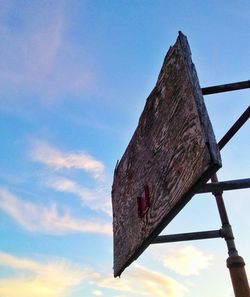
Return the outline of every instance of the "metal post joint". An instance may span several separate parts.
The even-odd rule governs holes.
[[[226,240],[234,240],[234,237],[231,225],[229,224],[225,224],[225,226],[224,224],[220,230],[222,238],[224,238]]]

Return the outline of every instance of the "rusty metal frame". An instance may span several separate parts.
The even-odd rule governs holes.
[[[216,173],[211,178],[211,182],[204,185],[199,188],[195,193],[203,193],[212,192],[216,200],[218,210],[222,226],[221,229],[217,230],[184,233],[168,235],[161,235],[156,237],[152,244],[175,242],[184,241],[205,239],[218,238],[224,238],[226,242],[229,256],[227,260],[227,266],[229,269],[235,296],[236,297],[250,297],[250,293],[248,281],[245,269],[245,264],[243,258],[239,256],[235,244],[233,232],[231,227],[222,195],[224,190],[232,190],[250,188],[250,178],[220,182],[219,182]],[[226,145],[247,121],[250,117],[250,106],[248,106],[246,110],[232,126],[217,144],[220,151]],[[216,93],[232,91],[241,89],[250,88],[250,80],[246,81],[210,87],[206,88],[202,88],[203,95],[215,94]]]
[[[248,88],[250,88],[250,80],[246,80],[248,81],[243,81],[239,82],[226,84],[213,86],[207,87],[201,89],[203,94],[204,95],[208,95],[217,93],[233,91]]]
[[[222,229],[218,230],[214,230],[206,231],[195,232],[183,233],[167,235],[163,235],[159,236],[153,241],[152,240],[152,244],[165,243],[174,242],[187,241],[194,240],[209,239],[223,237],[222,230]]]
[[[250,178],[245,178],[247,179],[230,180],[228,181],[216,182],[208,183],[204,185],[199,189],[197,190],[197,194],[201,193],[218,192],[232,190],[236,190],[250,188]]]
[[[222,195],[223,191],[228,190],[234,190],[241,189],[250,188],[250,178],[220,182],[218,181],[216,173],[211,179],[212,182],[204,185],[199,188],[196,192],[198,194],[211,192],[216,198],[217,204],[221,219],[222,223],[222,229],[224,225],[229,225],[229,222],[225,206],[223,200]],[[220,230],[214,230],[212,231],[206,231],[198,232],[184,233],[169,235],[158,235],[152,243],[171,242],[177,241],[194,240],[221,237]],[[245,111],[239,118],[217,144],[220,150],[225,146],[240,129],[247,121],[250,117],[250,106]],[[238,85],[241,83],[237,83],[234,85]],[[216,86],[220,88],[221,86]],[[229,85],[222,85],[227,86]]]
[[[250,106],[248,106],[248,107],[235,123],[232,126],[228,131],[222,138],[218,143],[218,146],[220,150],[228,143],[231,139],[240,129],[247,121],[250,117]]]

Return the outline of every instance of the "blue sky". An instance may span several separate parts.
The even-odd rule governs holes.
[[[154,86],[165,55],[170,45],[174,43],[179,30],[187,35],[200,81],[201,87],[249,79],[250,54],[250,2],[245,0],[235,1],[170,1],[105,1],[8,1],[0,1],[0,129],[1,136],[0,161],[0,297],[62,297],[97,296],[123,297],[128,296],[184,297],[233,296],[229,275],[225,263],[227,255],[225,243],[221,239],[152,246],[124,272],[121,279],[114,279],[112,269],[112,219],[110,197],[114,166],[123,153],[135,129],[147,97]],[[219,218],[214,200],[210,195],[197,195],[192,200],[165,230],[164,234],[221,228]],[[249,105],[250,95],[249,89],[242,91],[206,96],[205,100],[217,140],[221,138],[228,129]],[[225,201],[234,231],[239,252],[244,257],[248,276],[250,272],[249,239],[245,231],[250,229],[249,210],[249,190],[225,192]],[[218,173],[219,179],[223,180],[249,177],[250,162],[249,157],[249,122],[222,151],[223,168]]]

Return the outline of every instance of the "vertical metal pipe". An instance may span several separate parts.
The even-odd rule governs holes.
[[[245,269],[245,264],[243,258],[238,255],[236,256],[229,256],[227,260],[227,266],[229,269],[230,274],[233,287],[235,296],[238,297],[249,297],[250,293],[248,281]]]
[[[229,256],[227,260],[227,266],[229,270],[234,291],[235,297],[250,297],[250,291],[247,277],[245,269],[245,264],[243,258],[239,256],[235,244],[233,232],[230,224],[225,206],[223,199],[222,192],[216,192],[212,194],[215,196],[218,209],[220,216],[224,238],[226,242],[228,250],[228,254]],[[214,174],[211,179],[212,182],[218,182],[217,174]]]

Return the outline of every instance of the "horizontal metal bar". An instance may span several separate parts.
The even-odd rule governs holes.
[[[198,232],[184,233],[169,235],[163,235],[156,237],[156,238],[153,242],[152,240],[152,244],[165,243],[174,242],[185,241],[196,240],[207,239],[223,237],[222,230],[213,230],[209,231],[204,231]]]
[[[229,190],[234,190],[241,189],[250,188],[250,178],[246,178],[248,179],[231,180],[227,181],[219,182],[208,183],[204,185],[199,189],[198,189],[196,193],[200,193],[217,192],[221,192]]]
[[[247,121],[250,117],[250,106],[248,106],[248,107],[245,111],[240,117],[233,125],[223,137],[218,143],[218,147],[220,151],[229,141],[239,130]]]
[[[233,91],[248,88],[250,88],[250,80],[246,80],[248,81],[243,81],[239,82],[226,84],[213,86],[207,87],[201,89],[203,94],[203,95],[207,95],[224,92]]]

